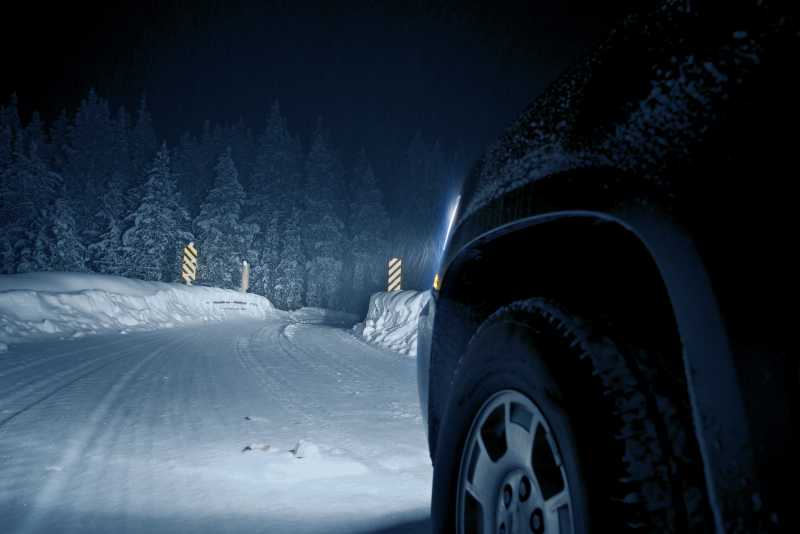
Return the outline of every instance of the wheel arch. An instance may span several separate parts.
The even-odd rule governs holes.
[[[744,410],[733,361],[720,312],[700,256],[687,233],[665,216],[635,208],[624,212],[561,211],[522,219],[496,229],[468,243],[454,255],[445,272],[437,304],[431,360],[431,384],[449,384],[456,363],[479,324],[496,309],[521,298],[538,297],[551,298],[577,314],[602,322],[610,331],[646,349],[654,348],[668,352],[676,369],[685,374],[697,440],[703,456],[709,500],[719,530],[741,511],[743,483],[753,478]],[[439,422],[437,410],[446,401],[447,391],[430,390],[429,416],[433,450]]]

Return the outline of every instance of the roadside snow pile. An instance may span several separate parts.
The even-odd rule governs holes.
[[[387,292],[373,294],[370,299],[369,309],[365,321],[356,325],[353,329],[355,333],[368,342],[410,356],[416,356],[417,346],[418,322],[421,311],[430,299],[430,291],[420,292],[414,291]]]
[[[0,346],[45,334],[61,334],[65,336],[78,337],[104,330],[146,330],[172,327],[182,324],[238,318],[263,319],[278,313],[265,297],[209,287],[188,287],[184,285],[142,281],[113,276],[79,273],[43,272],[0,276]]]

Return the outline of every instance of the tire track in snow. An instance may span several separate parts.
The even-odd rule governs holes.
[[[133,346],[109,361],[107,354],[85,362],[76,367],[70,368],[64,371],[55,373],[45,379],[37,379],[21,386],[15,390],[16,394],[6,397],[0,406],[4,411],[9,410],[8,406],[12,406],[18,400],[38,393],[38,397],[0,419],[0,430],[14,419],[80,381],[131,355],[141,351],[141,346]],[[51,384],[67,379],[55,388],[45,393],[40,390],[51,388]],[[106,360],[104,364],[92,368],[95,363]],[[83,372],[85,368],[91,368],[87,371]]]
[[[237,358],[242,366],[276,402],[277,408],[285,413],[291,419],[300,419],[309,424],[312,420],[306,411],[297,409],[297,405],[303,405],[303,400],[293,390],[291,383],[284,377],[280,370],[280,359],[275,357],[275,355],[269,356],[267,351],[257,351],[262,357],[257,357],[252,345],[270,345],[263,342],[262,338],[274,338],[276,328],[283,328],[278,324],[271,324],[264,327],[251,336],[237,340],[236,345]],[[292,354],[284,352],[284,356],[291,358],[299,364]],[[266,365],[267,361],[273,362],[273,365]],[[265,336],[268,332],[269,336]]]
[[[328,440],[328,444],[348,451],[356,460],[365,465],[373,472],[387,470],[381,462],[378,442],[374,438],[376,430],[399,424],[408,425],[408,418],[403,422],[398,421],[397,411],[418,413],[419,408],[415,386],[416,378],[412,363],[407,358],[360,343],[343,330],[325,325],[292,323],[288,325],[269,325],[239,345],[247,370],[258,378],[263,387],[269,388],[293,419],[302,420],[306,437]],[[418,447],[398,444],[397,449],[414,449]],[[286,334],[289,327],[301,330],[291,335]],[[314,413],[314,418],[308,417],[307,412]],[[427,449],[420,456],[427,458]],[[277,346],[281,353],[273,352]]]
[[[77,470],[88,480],[73,492],[71,487],[67,491],[71,496],[70,509],[65,512],[67,524],[81,524],[81,514],[92,509],[102,500],[109,511],[114,511],[120,524],[117,532],[129,531],[128,524],[134,525],[132,530],[137,531],[130,508],[131,501],[138,493],[133,486],[133,479],[141,479],[141,471],[144,467],[151,468],[152,455],[142,451],[156,449],[154,442],[158,434],[152,434],[154,413],[160,409],[160,405],[152,400],[156,397],[154,390],[162,386],[163,382],[155,379],[164,375],[175,355],[170,346],[165,346],[162,357],[149,360],[125,389],[125,395],[117,395],[108,407],[109,416],[102,429],[90,439],[81,455],[81,465]],[[130,413],[133,399],[141,415],[146,415],[141,422]],[[143,428],[147,439],[140,439]],[[152,495],[151,491],[145,493],[148,497]]]
[[[116,532],[141,532],[141,513],[156,509],[163,501],[162,495],[172,495],[176,502],[184,496],[172,478],[161,476],[185,444],[180,441],[185,434],[185,417],[173,417],[176,413],[192,413],[189,407],[171,410],[170,401],[176,399],[193,401],[206,398],[203,391],[186,391],[185,385],[196,381],[187,378],[194,372],[207,377],[213,375],[199,365],[207,361],[206,354],[196,350],[192,343],[201,329],[188,329],[179,343],[165,346],[160,358],[152,359],[131,379],[123,394],[117,395],[108,407],[108,419],[99,433],[95,434],[85,447],[76,470],[82,473],[86,481],[78,484],[74,481],[63,491],[71,495],[70,508],[62,512],[70,525],[86,523],[85,512],[96,508],[98,502],[104,502],[103,508],[112,513],[102,520],[113,525]],[[101,525],[88,525],[91,531],[105,532],[109,527]],[[169,424],[164,424],[164,418],[167,414],[170,418]],[[202,347],[208,349],[207,343]]]
[[[81,459],[88,445],[96,433],[105,430],[102,425],[103,419],[107,416],[114,401],[125,389],[134,376],[148,363],[171,348],[184,342],[184,337],[180,336],[146,355],[136,363],[116,381],[110,389],[100,400],[79,432],[70,440],[70,444],[58,463],[60,470],[53,472],[35,498],[30,513],[18,533],[23,534],[35,531],[41,521],[45,519],[49,511],[62,501],[60,497],[62,490],[68,481],[68,474]],[[120,361],[125,357],[121,357],[113,361]]]
[[[341,385],[333,382],[330,374],[331,366],[313,363],[321,359],[322,353],[299,349],[294,343],[286,343],[285,329],[290,325],[277,323],[266,326],[249,338],[240,340],[236,351],[241,355],[243,365],[278,402],[281,409],[295,426],[295,441],[300,438],[323,441],[325,445],[349,451],[354,458],[372,470],[379,467],[359,443],[363,436],[342,425],[342,402],[358,402],[358,398],[351,394],[342,395]],[[309,335],[318,335],[319,325],[307,325]]]
[[[416,388],[416,372],[409,366],[410,360],[404,356],[373,346],[361,341],[348,331],[335,328],[327,328],[321,331],[325,336],[300,336],[289,340],[296,349],[310,356],[316,355],[315,360],[327,362],[326,367],[331,370],[341,369],[346,371],[337,373],[351,383],[350,389],[359,396],[368,397],[373,395],[384,400],[388,398],[404,399],[410,410],[418,411],[419,406]],[[412,370],[410,381],[396,380],[386,380],[386,365],[392,369],[392,376],[397,376]],[[393,408],[398,402],[384,402],[387,409]],[[325,354],[326,358],[319,358],[318,354]],[[387,389],[391,392],[388,396]]]
[[[93,339],[106,338],[97,343],[89,346],[83,346],[71,351],[63,351],[56,349],[55,354],[43,358],[36,354],[27,353],[25,355],[30,361],[20,364],[16,366],[8,367],[0,373],[0,379],[26,370],[32,367],[41,366],[48,367],[51,362],[57,361],[67,357],[86,352],[101,347],[105,349],[111,348],[122,345],[128,341],[125,337],[115,337],[114,340],[109,342],[106,335],[94,337]],[[8,360],[8,355],[13,354],[13,351],[5,355],[3,359]],[[63,340],[62,343],[67,342],[67,340]]]
[[[299,342],[295,342],[296,334],[291,337],[285,333],[290,328],[305,330],[317,334],[329,332],[328,327],[317,325],[290,324],[283,328],[277,338],[277,343],[285,353],[294,355],[299,352],[305,356],[304,360],[311,369],[321,375],[344,377],[356,380],[367,376],[363,366],[354,366],[347,364],[332,351],[323,344],[315,344],[313,350],[306,347]],[[341,386],[351,394],[358,390],[352,388],[342,379],[337,379]],[[301,332],[300,336],[304,343],[311,341],[317,336],[304,336]],[[328,358],[319,358],[320,354],[325,354]]]

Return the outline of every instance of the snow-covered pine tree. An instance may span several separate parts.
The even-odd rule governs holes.
[[[153,126],[151,114],[147,105],[147,100],[144,94],[140,100],[136,116],[136,121],[134,127],[130,130],[128,144],[131,156],[131,162],[135,176],[146,176],[158,148],[157,137]]]
[[[5,116],[7,112],[4,107],[0,109],[0,174],[10,167],[13,152],[12,147],[13,133],[10,124],[7,123]]]
[[[36,238],[37,234],[46,223],[50,208],[62,186],[61,177],[52,171],[39,155],[37,144],[32,144],[27,151],[16,153],[0,180],[0,205],[2,209],[2,233],[0,239],[5,243],[0,245],[4,258],[3,272],[26,272],[39,269],[46,269],[49,265],[37,263],[33,258]],[[17,148],[24,149],[24,143],[18,143]]]
[[[33,263],[38,266],[38,270],[46,270],[76,272],[83,272],[87,270],[87,251],[80,238],[78,226],[76,220],[75,210],[67,198],[58,198],[53,206],[46,211],[45,217],[46,223],[39,228],[36,237],[33,255]]]
[[[295,191],[300,180],[300,167],[292,138],[281,113],[279,103],[276,101],[271,108],[264,133],[260,137],[253,171],[248,189],[250,193],[249,213],[267,219],[277,212],[280,220],[285,220],[290,216],[296,201]]]
[[[94,238],[99,229],[93,226],[93,217],[97,210],[104,191],[104,185],[113,172],[118,156],[115,152],[113,131],[108,102],[98,96],[92,89],[87,97],[82,101],[72,123],[69,134],[67,185],[67,192],[75,201],[74,206],[78,223],[83,234],[90,240]]]
[[[97,240],[88,247],[90,265],[93,271],[116,275],[121,275],[127,271],[125,250],[122,240],[125,217],[127,180],[120,171],[114,171],[101,202],[101,207],[95,217],[102,220],[102,231]]]
[[[258,263],[254,264],[253,279],[255,291],[263,294],[269,298],[273,298],[272,290],[275,284],[275,274],[278,264],[282,236],[285,223],[298,201],[296,191],[300,179],[299,164],[295,150],[294,143],[286,127],[285,121],[281,114],[279,103],[275,101],[267,118],[265,130],[259,139],[253,171],[248,187],[249,195],[245,206],[246,222],[258,224],[261,231],[254,244],[259,256]]]
[[[0,164],[9,164],[14,153],[18,151],[16,141],[21,137],[22,131],[22,127],[18,109],[18,101],[16,93],[11,95],[8,105],[0,108]]]
[[[0,106],[0,274],[12,274],[15,270],[14,237],[10,231],[13,220],[13,188],[16,184],[13,166],[13,152],[14,129],[10,114],[17,115],[14,96],[10,104],[14,105],[14,109],[4,106]]]
[[[344,256],[344,224],[338,216],[334,201],[336,194],[337,177],[335,156],[328,144],[322,129],[320,120],[306,164],[305,211],[306,232],[304,238],[308,263],[306,291],[306,305],[317,307],[340,308],[342,304],[342,276]]]
[[[50,153],[50,149],[45,131],[45,126],[38,111],[34,111],[28,124],[23,128],[21,136],[21,144],[17,149],[29,153],[34,145],[40,157],[45,163],[51,161]]]
[[[253,242],[253,252],[250,261],[253,266],[251,277],[251,292],[265,296],[271,300],[274,300],[278,264],[280,259],[281,243],[278,221],[278,215],[274,214],[266,223],[265,227],[258,226],[262,229]]]
[[[246,259],[252,248],[252,243],[259,226],[253,224],[242,223],[240,219],[245,196],[244,191],[238,180],[238,173],[229,148],[228,148],[220,157],[217,164],[214,188],[209,192],[194,223],[195,231],[199,241],[200,262],[198,275],[199,279],[209,284],[225,288],[233,288],[238,286],[242,259]]]
[[[274,304],[281,309],[293,310],[303,306],[305,287],[305,278],[306,272],[301,233],[302,212],[296,207],[286,222],[282,239],[282,246],[274,291]]]
[[[49,129],[49,142],[51,149],[51,161],[54,171],[63,175],[67,172],[69,157],[69,133],[71,126],[71,122],[65,110],[62,110]]]
[[[131,226],[123,233],[122,240],[124,248],[124,274],[149,280],[177,280],[179,273],[176,263],[177,252],[186,244],[188,227],[188,215],[185,209],[180,203],[175,178],[171,171],[169,153],[166,144],[162,144],[148,173],[140,206],[128,217],[128,222]]]
[[[253,138],[252,131],[246,127],[244,120],[240,118],[237,122],[224,128],[222,140],[223,146],[231,148],[231,154],[233,159],[236,163],[240,184],[245,184],[250,181],[250,177],[253,171],[256,143]]]
[[[385,277],[385,269],[388,258],[388,242],[389,220],[388,214],[383,204],[383,197],[366,154],[362,148],[355,170],[356,184],[352,195],[350,225],[352,240],[352,298],[349,304],[354,311],[362,312],[366,309],[369,295],[381,290]]]
[[[173,167],[178,183],[178,188],[187,205],[191,217],[198,213],[205,194],[210,187],[200,178],[204,175],[204,162],[200,155],[200,146],[196,139],[186,132],[181,137],[173,159]]]
[[[126,183],[120,184],[123,188],[124,193],[130,185],[130,180],[134,173],[134,169],[132,160],[130,132],[131,126],[131,119],[130,115],[124,107],[120,107],[113,118],[111,127],[112,133],[111,145],[115,158],[112,168],[114,172],[119,173],[120,177]]]

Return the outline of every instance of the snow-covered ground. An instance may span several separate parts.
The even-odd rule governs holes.
[[[188,287],[184,285],[141,281],[112,276],[82,273],[32,273],[0,276],[0,342],[4,345],[49,334],[77,337],[109,330],[124,333],[134,330],[145,330],[174,327],[178,325],[238,318],[266,319],[278,313],[267,299],[260,296],[207,287]]]
[[[295,311],[289,312],[290,319],[294,322],[309,324],[326,324],[344,327],[350,327],[359,320],[357,315],[339,311],[320,308],[309,307],[305,307]]]
[[[365,321],[354,326],[354,332],[368,342],[405,355],[416,356],[417,348],[417,342],[418,322],[421,311],[430,299],[430,291],[421,292],[408,290],[388,293],[383,292],[372,295]]]
[[[14,337],[0,363],[0,531],[15,533],[54,532],[171,532],[356,533],[426,532],[431,470],[416,394],[414,361],[364,343],[342,326],[346,318],[338,316],[334,327],[316,310],[304,310],[294,318],[264,305],[258,317],[242,317],[244,310],[231,310],[228,317],[201,314],[201,320],[176,320],[173,328],[153,329],[148,315],[138,323],[147,327],[120,335],[117,324],[96,329],[97,335],[65,339],[55,335]],[[132,282],[127,294],[118,279],[104,288],[64,287],[62,281],[32,277],[25,291],[3,279],[2,294],[30,292],[20,297],[25,304],[52,294],[71,314],[87,292],[102,302],[127,303],[125,296],[150,304],[150,299],[189,298],[177,287],[172,294],[158,283],[142,293],[147,284]],[[181,313],[184,305],[171,302],[160,313]],[[48,319],[60,319],[54,303]],[[213,290],[193,288],[198,294]],[[119,313],[131,313],[121,304]]]

